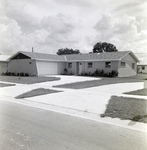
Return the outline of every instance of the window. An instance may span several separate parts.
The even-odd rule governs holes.
[[[68,68],[72,68],[72,63],[68,63]]]
[[[88,68],[92,68],[93,63],[92,62],[88,62]]]
[[[135,63],[132,63],[132,69],[135,69]]]
[[[142,70],[145,70],[145,66],[142,66]]]
[[[105,68],[111,68],[111,62],[105,62]]]
[[[8,67],[8,63],[2,63],[2,68],[7,68]]]
[[[121,62],[121,67],[124,68],[125,68],[126,63],[125,62]]]

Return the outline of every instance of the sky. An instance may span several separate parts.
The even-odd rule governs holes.
[[[32,46],[35,52],[55,54],[61,48],[67,48],[78,49],[82,53],[87,53],[92,52],[93,46],[98,42],[107,42],[111,43],[117,47],[118,51],[126,51],[130,50],[143,62],[147,62],[147,0],[78,0],[0,0],[0,54],[8,55],[12,55],[18,51],[32,51]]]

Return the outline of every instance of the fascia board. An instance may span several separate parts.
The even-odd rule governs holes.
[[[42,61],[55,62],[67,62],[64,60],[55,60],[43,59],[33,59],[31,60]]]
[[[119,59],[106,59],[108,60],[104,59],[100,59],[102,60],[67,60],[67,62],[95,62],[108,61],[119,61]]]

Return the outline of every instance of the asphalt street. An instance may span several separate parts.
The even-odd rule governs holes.
[[[0,150],[67,150],[65,149],[74,150],[147,150],[147,133],[142,132],[128,129],[116,126],[84,119],[63,114],[53,112],[41,109],[31,107],[19,104],[3,101],[0,100]]]

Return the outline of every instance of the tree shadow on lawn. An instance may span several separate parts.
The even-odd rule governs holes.
[[[4,83],[0,83],[0,87],[6,87],[11,86],[15,86],[15,84],[10,84]]]
[[[143,99],[131,98],[124,97],[112,96],[107,105],[107,106],[106,110],[104,114],[101,114],[101,117],[108,117],[115,118],[119,118],[123,120],[130,120],[140,122],[147,123],[147,100]]]
[[[61,92],[63,91],[50,90],[52,89],[37,88],[39,89],[35,89],[22,94],[17,96],[17,97],[14,98],[18,99],[27,98],[37,96],[48,94]]]

